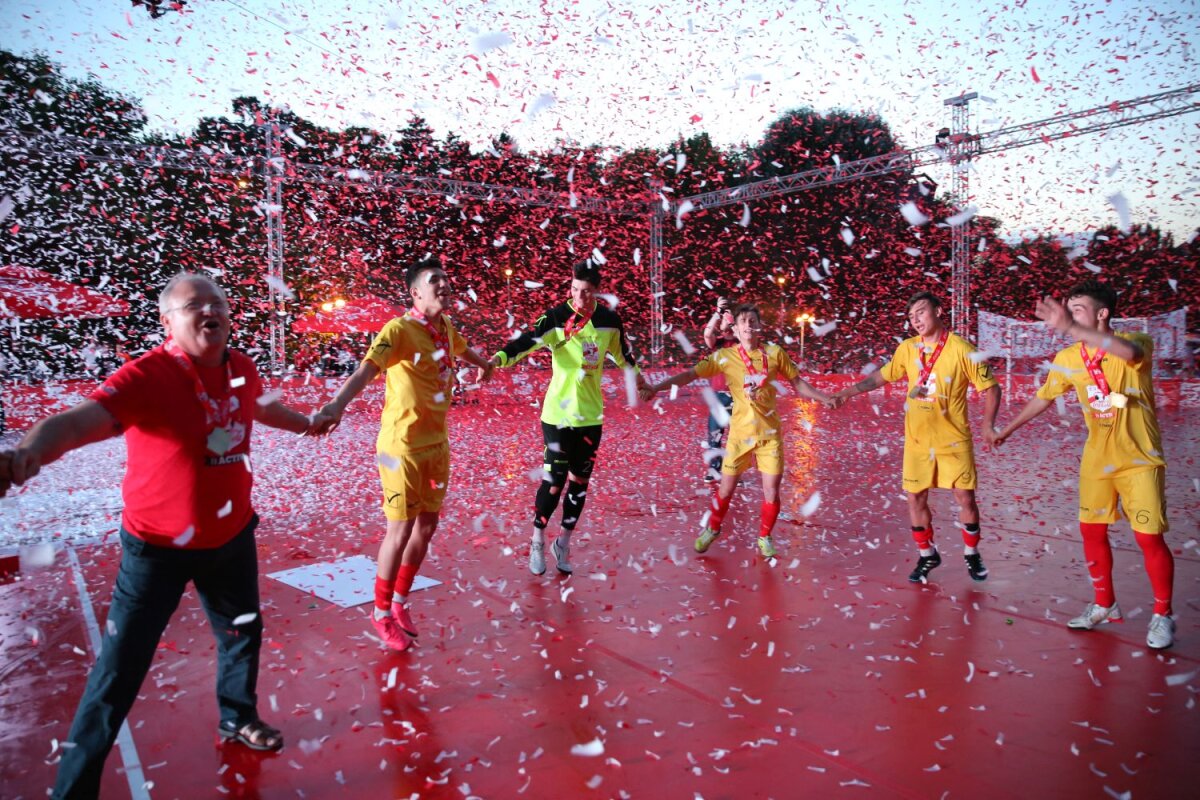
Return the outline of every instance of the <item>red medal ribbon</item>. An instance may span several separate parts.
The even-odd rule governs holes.
[[[1085,366],[1100,392],[1102,397],[1107,397],[1111,390],[1106,378],[1101,369],[1101,362],[1106,353],[1103,349],[1097,349],[1092,358],[1088,356],[1085,345],[1081,341],[1080,346],[1082,359]]]
[[[760,372],[755,365],[753,359],[752,354],[747,352],[740,343],[737,349],[748,375],[755,375]],[[769,382],[769,376],[768,357],[765,349],[761,351],[763,354],[763,372],[767,374],[762,384]]]
[[[409,317],[421,324],[429,334],[434,343],[435,349],[443,351],[443,364],[440,368],[441,371],[447,371],[453,375],[454,365],[454,356],[450,346],[448,332],[443,325],[441,331],[433,325],[423,313],[415,309],[411,309],[408,313]]]
[[[211,397],[205,388],[191,359],[173,339],[168,339],[163,346],[166,352],[171,355],[192,381],[195,393],[205,413],[205,422],[210,432],[216,428],[224,428],[231,422],[233,414],[232,409],[233,391],[232,387],[233,375],[230,358],[225,360],[227,393],[224,399],[219,401]]]
[[[574,314],[567,322],[564,327],[564,341],[571,339],[575,332],[579,331],[587,325],[594,313],[595,307],[591,310],[584,314],[576,309],[572,308]],[[567,307],[571,308],[569,303]]]
[[[943,331],[927,363],[925,358],[924,347],[918,348],[918,354],[921,365],[921,371],[916,384],[919,387],[923,387],[928,380],[948,338],[948,331]]]

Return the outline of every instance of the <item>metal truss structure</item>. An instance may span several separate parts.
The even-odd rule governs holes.
[[[1200,110],[1200,84],[1192,84],[1178,89],[1012,126],[977,135],[969,134],[966,100],[975,97],[974,93],[945,101],[955,110],[955,129],[945,141],[933,145],[805,171],[678,199],[670,212],[689,201],[694,209],[709,209],[894,173],[909,173],[928,166],[947,163],[963,181],[956,198],[960,204],[966,202],[965,162],[975,156],[1061,140],[1176,116]],[[952,237],[952,282],[956,303],[961,301],[963,308],[957,309],[952,324],[962,333],[968,333],[970,269],[970,221],[955,227]],[[957,112],[962,108],[961,120]]]
[[[270,355],[272,372],[284,371],[286,338],[283,185],[291,181],[324,186],[351,186],[403,193],[551,208],[572,212],[646,219],[649,227],[648,270],[651,296],[650,361],[655,364],[663,354],[664,220],[689,202],[691,209],[711,209],[877,176],[913,172],[928,165],[949,164],[960,182],[952,186],[951,199],[960,205],[967,201],[966,162],[976,156],[1096,133],[1200,110],[1200,83],[1177,89],[978,134],[970,134],[967,102],[976,95],[962,95],[945,102],[954,109],[953,132],[937,144],[819,168],[683,198],[665,205],[659,192],[640,200],[622,200],[522,187],[478,183],[384,171],[339,168],[288,161],[283,154],[281,129],[273,118],[262,123],[264,147],[262,155],[239,155],[205,149],[196,150],[48,133],[30,133],[9,125],[0,125],[0,147],[11,153],[19,152],[152,169],[187,171],[263,179],[267,224],[267,266],[271,310]],[[953,327],[965,334],[969,333],[970,239],[968,222],[955,226],[952,241]]]

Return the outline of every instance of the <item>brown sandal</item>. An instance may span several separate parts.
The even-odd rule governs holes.
[[[223,723],[218,727],[218,736],[227,741],[236,741],[251,749],[259,751],[278,751],[282,748],[284,743],[281,731],[268,725],[260,719],[255,719],[236,729],[230,725]]]

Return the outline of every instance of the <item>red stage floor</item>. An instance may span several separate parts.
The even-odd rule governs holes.
[[[1164,412],[1179,627],[1175,648],[1158,654],[1144,648],[1152,596],[1127,525],[1116,527],[1117,592],[1128,621],[1089,633],[1072,633],[1063,624],[1091,598],[1075,526],[1075,471],[1084,429],[1075,408],[1064,423],[1052,412],[1019,433],[1001,454],[979,456],[988,582],[975,585],[962,566],[949,496],[935,492],[936,523],[945,561],[928,586],[908,584],[913,554],[899,481],[902,441],[898,398],[861,398],[838,412],[786,403],[790,440],[778,563],[764,563],[752,548],[758,505],[757,472],[750,473],[722,537],[704,557],[690,550],[709,487],[699,479],[703,420],[693,399],[611,414],[574,554],[575,576],[533,578],[524,567],[529,513],[541,458],[536,409],[524,406],[458,408],[451,417],[455,481],[426,573],[444,583],[414,596],[421,644],[403,655],[384,651],[367,634],[367,606],[343,610],[264,577],[262,584],[268,638],[260,686],[262,716],[284,729],[288,746],[276,757],[216,745],[213,641],[194,595],[185,596],[130,718],[131,745],[109,757],[105,797],[593,797],[736,798],[763,797],[1193,797],[1200,755],[1200,609],[1198,536],[1200,430],[1194,410]],[[113,499],[124,448],[110,441],[56,463],[17,498],[41,523],[12,523],[9,540],[74,540],[49,566],[27,570],[0,590],[0,795],[43,798],[92,658],[87,613],[103,623],[119,553],[115,543],[79,544],[86,534],[116,530]],[[381,531],[373,457],[376,417],[363,403],[332,439],[318,443],[268,431],[258,433],[255,464],[262,572],[362,553],[373,557]],[[822,500],[807,520],[799,512],[817,490]]]

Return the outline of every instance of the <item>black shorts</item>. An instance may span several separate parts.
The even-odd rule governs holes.
[[[545,445],[544,461],[547,471],[552,474],[564,464],[570,473],[585,481],[590,478],[602,436],[602,425],[562,428],[542,422],[542,428]]]

